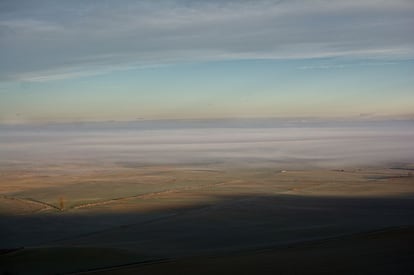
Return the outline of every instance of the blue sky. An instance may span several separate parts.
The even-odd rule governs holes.
[[[414,2],[406,0],[314,1],[295,0],[287,1],[236,1],[163,0],[159,1],[0,1],[0,122],[104,120],[132,120],[137,119],[288,116],[355,117],[362,116],[412,116],[414,108],[414,38],[412,30],[414,23]]]

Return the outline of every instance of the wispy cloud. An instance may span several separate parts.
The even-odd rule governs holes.
[[[115,1],[111,2],[91,1],[2,1],[0,8],[0,79],[7,80],[45,81],[54,79],[69,78],[92,74],[152,65],[191,61],[267,58],[272,59],[285,59],[335,57],[390,58],[414,58],[414,38],[411,34],[414,21],[414,2],[407,0],[384,1],[376,0],[348,1],[329,1],[325,0],[311,1],[298,0],[288,1],[205,1],[193,0],[165,1]]]
[[[322,70],[329,69],[327,70],[334,69],[343,69],[353,67],[359,67],[380,66],[398,65],[398,62],[369,62],[357,63],[353,62],[352,64],[348,63],[338,64],[327,64],[329,63],[318,65],[300,66],[299,69],[304,70]]]

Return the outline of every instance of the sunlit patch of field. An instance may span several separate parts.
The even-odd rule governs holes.
[[[10,171],[1,178],[0,196],[2,197],[1,210],[4,213],[22,208],[23,212],[33,207],[33,211],[48,210],[58,210],[71,211],[77,209],[90,209],[106,207],[115,207],[119,209],[119,205],[127,205],[131,207],[134,203],[147,202],[158,198],[173,197],[181,193],[201,192],[205,198],[209,193],[218,194],[287,194],[313,196],[358,196],[405,195],[413,190],[412,182],[414,178],[410,169],[373,169],[325,170],[292,170],[262,169],[258,170],[252,169],[240,170],[236,169],[222,170],[209,170],[174,167],[166,168],[150,167],[132,168],[128,169],[116,167],[108,170],[100,170],[74,175],[53,170],[33,171]],[[5,207],[15,202],[16,207]]]
[[[414,181],[412,166],[333,169],[284,170],[270,167],[257,168],[245,167],[173,165],[134,166],[130,164],[95,166],[69,165],[2,169],[0,181],[0,222],[1,248],[0,262],[4,264],[0,271],[4,272],[24,270],[18,264],[22,262],[43,274],[54,274],[56,270],[69,272],[136,264],[147,261],[152,262],[161,270],[165,263],[159,263],[159,259],[177,260],[178,265],[204,262],[205,257],[218,257],[218,260],[205,260],[209,264],[222,267],[221,256],[230,261],[238,261],[240,252],[301,243],[311,240],[318,240],[404,226],[414,226]],[[263,257],[290,257],[279,251]],[[245,260],[261,262],[254,253]],[[76,264],[72,265],[68,259],[72,259]],[[45,263],[53,260],[54,265]]]

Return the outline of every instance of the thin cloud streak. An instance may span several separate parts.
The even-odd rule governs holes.
[[[348,63],[340,64],[327,64],[317,65],[303,66],[299,67],[299,69],[304,70],[322,70],[339,69],[343,69],[353,67],[359,67],[380,66],[387,66],[400,64],[397,62],[376,62],[368,63],[364,62],[366,63],[346,64]]]
[[[414,2],[401,0],[393,1],[366,0],[362,1],[291,1],[259,1],[141,1],[107,2],[81,1],[59,2],[50,1],[26,2],[4,1],[0,7],[0,43],[1,51],[0,80],[25,81],[45,81],[84,76],[107,73],[116,70],[125,70],[146,66],[175,63],[241,59],[290,59],[338,57],[386,59],[414,58],[414,38],[409,34],[414,23]]]

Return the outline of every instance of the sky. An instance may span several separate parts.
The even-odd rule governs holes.
[[[241,117],[360,117],[392,116],[414,117],[414,0],[351,0],[347,1],[309,0],[272,1],[268,0],[208,1],[195,0],[117,1],[1,0],[0,6],[0,123],[40,122],[45,121],[94,121],[180,118],[187,119]]]

